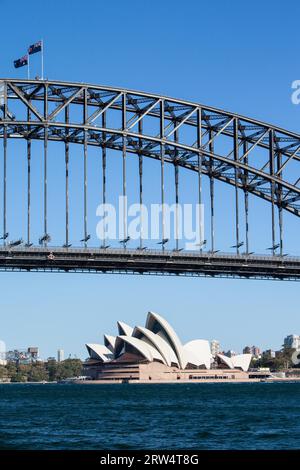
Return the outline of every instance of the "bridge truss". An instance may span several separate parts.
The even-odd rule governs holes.
[[[300,278],[300,259],[284,254],[283,211],[289,212],[298,218],[300,214],[300,135],[256,120],[199,104],[152,94],[116,88],[79,83],[33,80],[3,79],[0,83],[0,136],[3,142],[3,167],[2,184],[3,206],[3,245],[0,251],[0,268],[7,269],[153,273],[293,279]],[[143,205],[144,161],[145,157],[160,161],[160,193],[162,208],[165,201],[165,164],[171,164],[174,168],[175,200],[179,202],[179,168],[186,168],[197,175],[197,203],[203,203],[203,175],[209,178],[210,206],[209,248],[205,240],[199,247],[199,252],[191,253],[181,252],[177,241],[173,251],[167,249],[164,214],[162,209],[161,250],[145,250],[141,231],[139,246],[135,249],[128,249],[125,217],[123,250],[109,250],[105,234],[99,247],[89,247],[88,214],[88,191],[87,164],[89,147],[100,147],[102,158],[102,203],[107,203],[107,149],[117,150],[122,155],[122,196],[127,195],[126,164],[128,155],[136,154],[139,164],[139,204]],[[26,141],[27,177],[26,203],[27,209],[26,240],[9,241],[9,228],[7,224],[7,172],[8,142],[12,139]],[[60,142],[64,144],[65,184],[64,208],[65,232],[62,248],[51,246],[48,219],[48,142]],[[219,254],[215,244],[215,180],[232,185],[235,193],[235,254]],[[70,241],[69,206],[69,173],[70,147],[74,143],[82,147],[83,197],[82,248],[72,248]],[[258,256],[250,251],[249,232],[249,193],[268,202],[271,210],[271,237],[270,256]],[[32,184],[31,157],[32,141],[41,141],[43,145],[43,231],[38,244],[32,240],[31,190]],[[245,238],[241,241],[241,210],[245,227]],[[240,207],[240,193],[243,193],[243,208]]]

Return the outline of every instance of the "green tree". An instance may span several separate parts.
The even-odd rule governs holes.
[[[49,380],[50,381],[56,381],[57,379],[57,364],[56,360],[49,360],[46,364],[45,366],[48,374]]]
[[[78,359],[68,359],[59,363],[54,360],[50,360],[47,362],[40,362],[29,364],[17,364],[13,362],[9,362],[6,366],[0,366],[0,381],[2,377],[6,377],[10,378],[12,382],[28,382],[53,381],[71,378],[81,375],[82,371],[82,362]]]
[[[0,365],[0,381],[7,378],[8,376],[8,372],[6,367],[2,365]]]
[[[60,380],[78,376],[81,375],[82,371],[82,364],[81,360],[77,359],[66,359],[66,360],[59,363],[58,362],[57,376],[57,380]]]
[[[39,364],[33,364],[28,372],[27,379],[31,382],[35,382],[48,381],[49,377],[48,373],[43,364],[37,363]]]
[[[26,382],[27,380],[27,376],[21,373],[21,372],[18,372],[14,373],[11,377],[11,382]]]
[[[17,372],[17,367],[15,363],[13,362],[8,362],[6,366],[5,366],[9,377],[10,377]]]

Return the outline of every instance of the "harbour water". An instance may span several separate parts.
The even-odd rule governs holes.
[[[148,384],[77,385],[41,384],[0,384],[0,449],[79,449],[83,450],[124,449],[300,449],[300,383],[267,383],[221,384]]]

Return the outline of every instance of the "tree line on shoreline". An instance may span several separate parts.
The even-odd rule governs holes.
[[[39,361],[28,364],[24,364],[13,362],[9,362],[5,365],[0,365],[0,381],[21,382],[41,382],[45,381],[49,382],[53,382],[80,376],[82,372],[82,360],[69,358],[63,361],[59,362],[55,360],[50,360],[46,362],[41,362]]]

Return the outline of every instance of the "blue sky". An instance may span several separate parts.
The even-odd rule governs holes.
[[[203,103],[225,109],[279,125],[293,131],[300,131],[300,107],[291,103],[291,83],[300,77],[298,28],[299,8],[298,1],[272,1],[244,3],[239,2],[157,1],[76,1],[26,2],[16,1],[13,6],[18,13],[13,16],[11,2],[0,0],[2,18],[2,36],[5,40],[0,59],[2,77],[26,77],[26,69],[13,69],[13,60],[25,54],[27,46],[43,37],[45,44],[45,76],[51,79],[94,83],[148,91]],[[150,308],[166,316],[184,340],[200,337],[209,339],[218,338],[225,349],[241,350],[245,344],[256,344],[264,348],[279,348],[285,335],[289,333],[300,333],[300,323],[298,311],[298,284],[283,282],[147,277],[109,275],[33,274],[0,273],[1,291],[1,320],[0,339],[4,340],[9,348],[39,345],[43,358],[54,354],[58,348],[64,348],[67,354],[85,357],[84,342],[101,342],[101,335],[106,332],[113,334],[116,320],[121,319],[131,324],[143,324]],[[259,224],[253,232],[264,250],[267,242],[261,209],[257,208]],[[298,221],[293,221],[289,239],[294,253],[298,253]],[[32,75],[40,73],[39,54],[32,56]],[[11,222],[16,235],[23,222],[21,216]],[[11,172],[19,170],[11,159]]]

